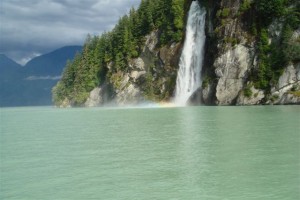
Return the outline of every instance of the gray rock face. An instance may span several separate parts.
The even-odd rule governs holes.
[[[298,66],[290,65],[286,68],[284,72],[279,79],[278,84],[278,88],[280,91],[280,89],[292,84],[293,84],[300,80],[299,78],[300,64],[299,62]]]
[[[145,64],[142,58],[138,57],[139,58],[134,59],[129,63],[129,67],[132,69],[134,69],[144,71],[145,69]]]
[[[162,61],[164,65],[168,66],[173,65],[178,65],[178,62],[181,54],[180,54],[178,50],[180,49],[180,44],[178,43],[172,43],[171,46],[165,46],[160,49],[159,53],[159,57],[161,61]]]
[[[141,77],[147,73],[145,68],[145,64],[144,60],[140,57],[139,57],[135,59],[131,59],[133,60],[129,63],[130,70],[131,68],[130,73],[128,77],[130,77],[125,79],[126,84],[129,80],[129,78],[131,78],[132,79],[134,83]]]
[[[122,89],[124,90],[119,91],[116,96],[115,101],[118,105],[137,104],[145,100],[141,93],[141,92],[138,87],[137,88],[134,84],[130,84],[126,87]]]
[[[245,81],[247,77],[247,72],[251,67],[251,58],[250,49],[240,44],[235,47],[235,48],[227,50],[224,54],[220,55],[216,60],[214,64],[216,71],[215,69],[216,74],[219,78],[216,89],[217,104],[222,105],[230,105],[235,103],[234,101],[238,96],[244,85]]]
[[[268,31],[270,34],[271,39],[270,43],[271,41],[274,42],[278,42],[278,41],[280,38],[281,33],[283,26],[283,24],[277,20],[274,20],[271,24],[268,29]]]
[[[295,94],[296,91],[300,92],[300,63],[297,63],[293,65],[289,65],[279,79],[278,83],[276,87],[272,88],[271,93],[272,91],[272,100],[274,101],[269,103],[279,104],[299,104],[300,102],[300,97]]]
[[[104,102],[103,101],[101,94],[101,89],[102,88],[98,87],[94,89],[90,92],[90,93],[89,97],[85,103],[85,106],[88,107],[95,107],[100,105]]]
[[[146,74],[146,71],[132,71],[130,75],[130,76],[133,80],[133,82],[135,82],[142,76]]]
[[[146,46],[151,52],[154,52],[154,50],[156,47],[158,43],[159,39],[159,35],[158,31],[152,31],[150,34],[145,37],[146,39],[145,46],[143,51],[147,51],[145,50]]]
[[[127,73],[121,73],[120,78],[120,84],[115,84],[115,88],[116,95],[114,100],[116,104],[122,105],[131,104],[136,104],[144,101],[147,95],[145,91],[149,90],[149,83],[145,86],[145,82],[151,78],[152,82],[157,83],[151,87],[155,88],[156,94],[154,94],[163,98],[172,93],[170,91],[169,93],[171,80],[176,72],[176,67],[178,64],[180,47],[180,43],[175,43],[161,47],[158,47],[159,35],[159,31],[154,31],[145,37],[146,41],[142,51],[140,57],[133,59],[129,61],[129,67]]]
[[[207,43],[207,55],[202,76],[206,77],[213,78],[214,83],[202,90],[202,103],[208,104],[211,102],[216,105],[253,105],[265,103],[270,98],[270,103],[283,104],[299,102],[297,95],[300,94],[296,92],[300,89],[299,83],[300,77],[298,68],[294,63],[293,67],[289,66],[281,77],[277,86],[273,88],[270,96],[269,91],[255,89],[252,85],[250,88],[252,96],[248,97],[243,94],[247,83],[253,85],[251,82],[259,69],[260,59],[259,61],[257,38],[253,37],[252,33],[245,27],[249,27],[249,15],[240,16],[240,12],[241,4],[246,2],[239,0],[234,0],[230,1],[220,0],[217,8],[215,1],[208,1],[209,13],[217,12],[217,20],[213,15],[207,16],[210,20],[206,28],[206,32],[213,35],[218,42],[211,41],[209,37]],[[268,28],[268,33],[269,43],[281,45],[280,43],[282,34],[283,24],[280,20],[275,19]],[[293,32],[292,41],[298,41],[300,33],[300,29]],[[230,11],[226,16],[222,16],[222,12],[229,7]],[[210,75],[214,72],[215,76]],[[220,23],[215,23],[216,20]]]
[[[213,86],[210,84],[208,84],[208,86],[202,89],[202,96],[201,103],[203,103],[207,105],[211,104],[212,100],[213,92]]]
[[[123,74],[123,80],[122,78],[121,84],[119,88],[117,88],[117,93],[121,90],[122,91],[125,87],[126,89],[127,84],[128,85],[130,78],[129,74],[127,72],[124,76]]]
[[[62,102],[60,106],[59,104],[59,108],[70,108],[71,107],[71,103],[66,97],[63,102]]]
[[[101,106],[109,101],[109,96],[108,85],[104,84],[100,87],[94,88],[90,93],[90,94],[87,100],[84,105],[86,106],[84,107],[94,107]]]
[[[295,31],[294,32],[292,36],[292,39],[293,41],[297,41],[300,36],[300,28],[299,28]]]
[[[135,83],[141,76],[145,74],[145,71],[132,71],[131,74],[127,73],[121,74],[120,76],[121,78],[119,86],[115,88],[115,97],[113,101],[114,102],[118,105],[138,104],[139,103],[144,100],[144,98],[139,87]]]
[[[252,93],[251,97],[248,97],[244,95],[244,92],[241,92],[237,100],[236,104],[239,105],[257,105],[261,104],[262,101],[265,97],[264,91],[256,89],[255,89],[253,85],[250,89]]]
[[[282,104],[280,105],[289,104],[299,104],[300,100],[300,97],[298,96],[296,96],[293,94],[286,93],[283,95],[282,96],[277,104]]]

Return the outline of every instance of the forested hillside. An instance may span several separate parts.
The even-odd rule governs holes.
[[[254,39],[258,39],[257,44],[257,49],[259,61],[259,68],[251,74],[256,88],[270,90],[272,85],[268,84],[271,82],[277,82],[285,67],[291,62],[296,61],[300,61],[300,45],[296,43],[292,42],[292,38],[293,32],[299,28],[300,22],[300,3],[296,0],[256,0],[252,2],[249,0],[244,0],[241,5],[239,14],[245,18],[244,21],[247,22],[248,27],[248,31]],[[272,31],[277,26],[281,26],[278,34],[277,38],[269,37],[268,28]]]
[[[184,11],[185,5],[184,0],[142,0],[140,6],[136,9],[132,8],[128,15],[121,17],[118,23],[112,31],[104,33],[100,36],[88,36],[84,45],[82,53],[77,55],[74,60],[68,63],[64,72],[61,80],[53,90],[53,99],[56,104],[60,104],[66,97],[75,105],[80,105],[85,102],[91,90],[109,78],[115,73],[119,71],[127,71],[130,59],[138,57],[142,50],[145,40],[144,36],[155,30],[160,30],[159,43],[161,46],[171,42],[178,42],[182,40],[184,28]],[[110,69],[107,68],[110,62]]]
[[[245,105],[268,104],[291,104],[300,103],[300,2],[296,0],[220,0],[216,1],[206,0],[198,0],[199,4],[207,10],[205,31],[206,35],[204,61],[202,69],[202,85],[195,94],[191,96],[190,101],[197,104],[201,103],[213,105]],[[58,106],[91,106],[104,105],[104,96],[118,104],[135,103],[146,100],[159,101],[170,101],[174,93],[178,67],[184,39],[187,14],[192,0],[142,0],[140,6],[136,9],[132,8],[129,13],[121,18],[113,30],[98,36],[88,36],[84,45],[83,51],[67,64],[61,80],[53,89],[53,101]]]

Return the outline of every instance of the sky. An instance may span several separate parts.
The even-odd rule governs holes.
[[[0,53],[7,55],[10,58],[23,65],[32,58],[39,55],[50,52],[66,45],[82,45],[87,35],[87,34],[98,35],[106,31],[110,31],[117,22],[120,17],[128,13],[132,6],[137,7],[141,0],[0,0]]]

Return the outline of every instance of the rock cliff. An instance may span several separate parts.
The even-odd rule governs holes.
[[[102,90],[103,86],[98,87],[91,91],[89,97],[85,103],[85,106],[91,107],[96,106],[100,106],[108,102],[118,105],[133,105],[141,103],[145,101],[169,101],[172,97],[175,85],[177,72],[177,67],[181,51],[181,43],[172,43],[163,46],[159,46],[160,31],[156,30],[145,36],[145,43],[142,48],[142,51],[139,57],[130,60],[126,72],[120,72],[112,73],[103,84],[105,86],[110,85],[112,90]],[[104,95],[106,96],[106,101],[102,100]],[[108,63],[108,69],[110,66],[114,63]]]
[[[204,63],[202,70],[202,86],[190,98],[190,104],[221,105],[247,105],[270,104],[300,104],[300,31],[299,2],[290,0],[288,4],[280,4],[276,1],[238,0],[220,0],[216,1],[206,0],[198,0],[200,4],[205,6],[207,11],[206,20],[206,39]],[[183,36],[180,42],[170,41],[162,45],[161,41],[162,33],[159,29],[155,29],[143,37],[143,42],[140,46],[140,54],[134,58],[129,59],[125,70],[112,70],[115,62],[109,62],[105,65],[108,70],[105,80],[94,89],[85,98],[84,106],[100,106],[108,102],[112,102],[117,105],[136,104],[145,101],[171,101],[174,94],[178,66],[183,44]],[[188,8],[192,1],[185,0],[185,16],[187,16]],[[63,102],[63,106],[73,105],[67,98]]]
[[[273,59],[275,51],[270,48],[276,48],[280,49],[284,45],[282,41],[285,33],[284,24],[288,24],[282,15],[280,19],[274,18],[269,25],[261,25],[257,23],[259,16],[255,1],[247,0],[241,0],[225,1],[208,1],[207,4],[208,13],[206,30],[208,37],[206,48],[206,53],[203,76],[204,80],[202,89],[197,91],[201,97],[199,103],[218,105],[246,105],[269,104],[299,104],[299,56],[291,59],[278,69],[274,67],[277,63],[269,60],[271,71],[281,71],[278,73],[272,73],[273,77],[266,80],[266,86],[262,87],[258,84],[263,64],[263,56]],[[263,26],[267,29],[267,45],[270,49],[266,55],[262,55],[261,45],[262,39],[258,32],[263,32]],[[299,52],[299,29],[293,32],[292,36],[288,39],[298,47],[292,50]],[[299,8],[299,4],[294,3],[290,6]],[[285,59],[279,55],[280,59]]]

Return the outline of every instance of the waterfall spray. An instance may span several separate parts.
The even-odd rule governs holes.
[[[187,102],[193,93],[200,87],[202,83],[201,76],[201,72],[203,63],[204,51],[204,46],[206,37],[205,34],[205,20],[206,12],[205,8],[201,7],[197,1],[193,1],[190,8],[188,16],[188,20],[186,30],[186,35],[183,49],[182,54],[180,58],[179,65],[179,69],[176,82],[175,99],[175,105],[183,106],[187,104]]]

